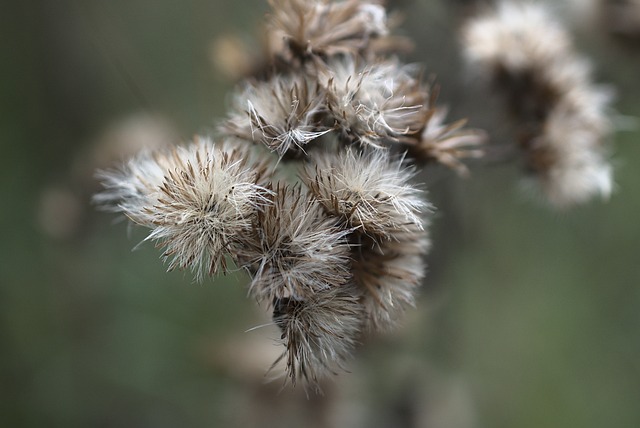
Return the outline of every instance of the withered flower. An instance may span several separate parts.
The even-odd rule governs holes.
[[[429,107],[423,130],[416,139],[404,139],[405,145],[411,157],[420,162],[437,162],[450,168],[462,175],[468,175],[468,168],[462,163],[462,159],[469,158],[481,158],[485,153],[480,147],[487,139],[486,133],[480,130],[465,128],[467,120],[462,119],[449,123],[445,123],[448,112],[448,108],[435,105],[438,94],[438,87],[434,87],[429,102]]]
[[[407,231],[395,235],[393,240],[383,241],[377,241],[363,236],[359,246],[353,248],[353,270],[354,282],[359,288],[362,294],[362,302],[366,316],[365,327],[370,331],[383,331],[388,330],[395,326],[406,309],[415,305],[415,296],[425,276],[426,265],[424,258],[430,247],[430,241],[425,230],[414,227],[412,231]]]

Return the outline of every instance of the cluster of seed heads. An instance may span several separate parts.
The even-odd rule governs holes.
[[[187,145],[168,150],[140,154],[119,169],[100,173],[105,189],[95,200],[112,210],[124,213],[133,222],[151,229],[147,238],[163,248],[169,269],[192,269],[197,279],[229,271],[232,266],[246,270],[250,274],[249,294],[273,313],[273,322],[279,327],[284,350],[280,358],[292,383],[301,380],[314,386],[322,376],[343,366],[365,334],[392,329],[407,307],[414,305],[416,293],[425,275],[424,257],[431,245],[428,232],[431,205],[413,181],[418,167],[438,163],[466,173],[462,158],[482,156],[483,132],[465,129],[463,119],[446,124],[446,109],[436,105],[438,88],[421,80],[418,67],[403,64],[393,52],[406,46],[389,28],[385,9],[376,0],[272,0],[263,59],[236,89],[227,117],[220,124],[215,139],[199,137]],[[298,168],[297,182],[282,180],[284,164]]]

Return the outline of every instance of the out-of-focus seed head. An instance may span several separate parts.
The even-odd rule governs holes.
[[[277,75],[265,81],[247,83],[244,89],[234,99],[234,111],[223,127],[223,132],[249,141],[260,142],[280,156],[304,153],[304,145],[332,130],[321,122],[326,111],[326,90],[302,74],[294,75]]]
[[[423,215],[431,207],[421,196],[421,191],[408,182],[416,174],[413,168],[404,166],[401,159],[392,159],[386,150],[374,149],[362,151],[348,148],[336,155],[327,153],[316,157],[315,164],[306,164],[301,177],[315,197],[330,215],[338,217],[349,227],[353,227],[365,234],[392,240],[396,233],[404,230],[423,229]]]
[[[251,223],[257,209],[269,203],[269,191],[262,186],[268,175],[268,165],[266,160],[255,160],[246,146],[225,142],[215,144],[209,139],[199,138],[195,143],[168,151],[146,152],[131,160],[119,170],[100,172],[100,177],[106,190],[94,197],[96,201],[111,210],[122,212],[135,223],[150,228],[151,232],[145,240],[157,240],[157,245],[166,248],[163,257],[169,259],[169,270],[177,268],[191,268],[200,280],[204,273],[214,274],[226,270],[225,256],[236,237],[250,230]]]
[[[250,291],[258,300],[270,302],[274,299],[290,298],[296,300],[305,299],[317,292],[344,285],[350,278],[350,253],[346,235],[351,231],[337,228],[335,219],[327,217],[320,205],[298,186],[292,188],[278,185],[274,190],[271,203],[256,214],[252,232],[243,237],[238,256],[241,261],[253,274]]]
[[[292,384],[302,379],[306,385],[317,388],[319,380],[326,375],[335,374],[337,370],[344,369],[344,364],[351,356],[360,334],[364,315],[358,289],[348,284],[327,289],[314,294],[302,301],[290,298],[274,299],[273,320],[282,332],[281,341],[286,349],[272,367],[276,366],[283,359],[286,363],[286,372]]]
[[[462,28],[462,40],[465,57],[471,63],[487,71],[492,69],[505,68],[512,72],[525,71],[534,67],[545,67],[548,61],[554,61],[557,56],[562,55],[571,50],[571,40],[564,28],[557,23],[542,4],[528,3],[521,3],[501,1],[496,10],[481,16],[472,19]]]
[[[519,128],[519,142],[524,154],[524,162],[533,179],[529,181],[529,187],[536,187],[554,207],[565,208],[588,200],[597,195],[608,197],[613,188],[612,169],[609,163],[606,144],[612,128],[608,110],[612,97],[608,89],[592,84],[590,63],[575,53],[569,34],[543,5],[502,3],[495,11],[469,21],[462,32],[466,56],[471,66],[492,79],[508,96],[509,109]]]

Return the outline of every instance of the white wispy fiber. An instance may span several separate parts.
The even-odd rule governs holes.
[[[269,191],[263,187],[268,167],[266,161],[254,159],[247,147],[229,142],[215,143],[207,138],[198,138],[193,144],[171,150],[143,153],[131,160],[119,170],[103,171],[99,175],[105,190],[94,197],[96,201],[111,210],[122,212],[135,223],[152,229],[146,240],[157,241],[157,245],[166,248],[162,257],[169,260],[168,269],[191,268],[199,281],[205,273],[213,274],[226,270],[225,256],[230,254],[236,237],[250,230],[252,220],[257,210],[269,203]]]
[[[336,155],[328,154],[316,156],[315,163],[306,164],[301,177],[311,192],[328,213],[341,219],[350,227],[355,228],[363,233],[390,239],[397,233],[404,230],[422,229],[424,224],[423,215],[432,208],[423,198],[422,192],[409,182],[416,173],[412,167],[404,166],[401,159],[392,159],[387,151],[378,149],[371,149],[363,151],[348,148]]]
[[[524,150],[528,169],[534,174],[536,186],[553,206],[562,208],[584,202],[598,195],[607,198],[613,189],[612,168],[608,160],[607,140],[612,131],[608,110],[612,97],[610,89],[592,84],[590,64],[575,53],[570,36],[560,23],[540,4],[501,3],[494,12],[471,20],[463,30],[463,41],[466,58],[472,67],[490,77],[508,92],[511,111],[515,113],[522,129],[520,143]]]

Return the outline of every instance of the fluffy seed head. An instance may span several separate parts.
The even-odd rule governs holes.
[[[342,133],[346,139],[374,146],[381,146],[385,141],[396,142],[404,137],[416,134],[423,127],[427,112],[428,91],[422,86],[414,68],[410,66],[403,66],[396,60],[387,60],[363,67],[352,57],[343,57],[330,62],[321,70],[319,78],[327,86],[329,94],[328,106]]]
[[[360,335],[363,318],[362,306],[359,300],[359,292],[354,286],[346,285],[321,291],[304,300],[286,298],[274,300],[273,320],[282,332],[281,340],[286,349],[272,367],[282,360],[286,361],[286,371],[291,383],[301,380],[312,386],[317,387],[317,382],[324,376],[343,368],[345,361],[349,359]]]
[[[412,168],[404,166],[401,159],[393,160],[385,150],[373,149],[362,152],[348,148],[338,154],[325,154],[316,158],[316,164],[306,164],[301,177],[316,198],[329,214],[343,220],[348,227],[356,228],[362,233],[390,239],[399,231],[423,228],[422,213],[430,209],[430,205],[422,199],[420,191],[408,182],[416,174]]]
[[[483,68],[504,68],[513,72],[526,70],[535,67],[545,67],[545,63],[549,62],[571,50],[571,42],[566,31],[549,14],[545,7],[541,4],[508,2],[502,1],[495,11],[470,20],[463,28],[462,35],[464,54],[468,61]]]
[[[288,48],[294,55],[303,57],[312,54],[323,56],[329,56],[339,54],[350,54],[355,55],[363,52],[369,45],[370,40],[387,34],[386,15],[385,9],[375,1],[353,0],[338,1],[320,0],[269,0],[273,10],[271,32],[278,34],[280,38],[285,39]]]
[[[236,237],[249,230],[256,209],[268,203],[268,192],[262,185],[268,176],[266,161],[254,161],[247,147],[227,142],[214,144],[210,139],[199,138],[196,142],[188,146],[152,153],[144,153],[129,161],[121,170],[101,172],[100,177],[106,190],[95,197],[96,202],[106,205],[110,210],[122,212],[135,223],[150,228],[151,232],[145,240],[153,240],[166,249],[162,257],[169,259],[169,270],[177,268],[191,268],[199,280],[205,272],[212,274],[226,270],[225,256]]]
[[[321,124],[322,115],[326,110],[326,92],[317,82],[313,82],[301,74],[290,75],[277,75],[266,81],[248,83],[242,92],[234,98],[234,112],[222,128],[224,132],[246,140],[260,142],[281,156],[287,154],[291,155],[304,151],[304,146],[331,129]]]
[[[361,301],[366,315],[365,326],[369,331],[382,331],[389,330],[396,325],[407,308],[415,305],[415,295],[425,275],[426,266],[423,258],[431,245],[426,232],[422,230],[415,230],[411,233],[405,233],[397,236],[397,240],[379,243],[369,239],[363,239],[360,245],[354,248],[353,255],[353,269],[354,281],[362,293]]]
[[[271,203],[257,214],[252,232],[242,239],[239,257],[253,274],[250,291],[257,299],[269,301],[287,298],[298,300],[307,298],[313,294],[330,288],[343,286],[350,278],[349,266],[350,254],[346,236],[350,231],[336,227],[336,221],[325,214],[321,206],[298,187],[276,186]]]

